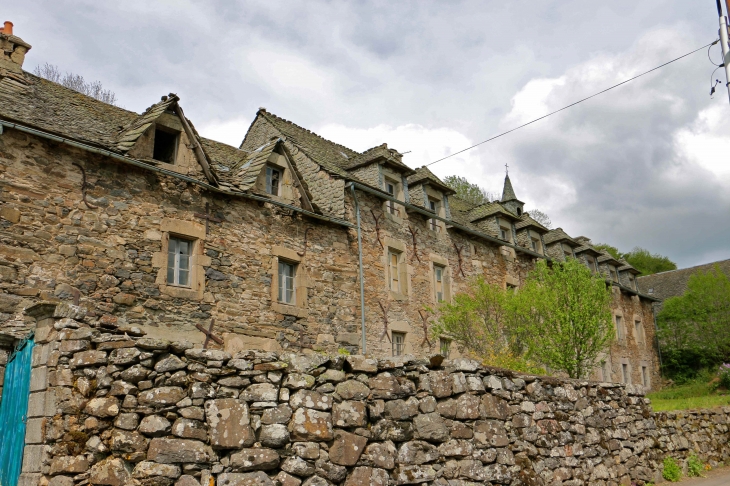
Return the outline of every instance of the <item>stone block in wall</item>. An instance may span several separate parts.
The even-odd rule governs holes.
[[[251,428],[248,405],[236,399],[229,398],[225,399],[208,400],[205,404],[206,421],[209,427],[210,443],[213,448],[224,449],[232,449],[250,447],[255,441],[255,437]]]
[[[184,463],[212,463],[217,457],[211,447],[202,442],[188,439],[179,439],[153,438],[150,443],[147,455],[147,459],[151,461],[165,464]]]

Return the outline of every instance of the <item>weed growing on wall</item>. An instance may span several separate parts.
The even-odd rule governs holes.
[[[704,464],[700,460],[696,454],[691,454],[688,459],[687,463],[688,467],[688,476],[693,477],[703,477],[702,472],[704,468]]]
[[[682,476],[682,472],[680,467],[674,459],[670,457],[665,457],[663,464],[663,468],[662,475],[665,480],[672,482],[676,482],[680,480]]]

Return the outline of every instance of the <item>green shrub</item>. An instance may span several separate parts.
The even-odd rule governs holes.
[[[676,482],[680,480],[682,476],[682,472],[680,467],[674,459],[670,457],[665,457],[663,464],[663,468],[662,475],[665,480],[672,482]]]
[[[718,374],[719,382],[722,387],[726,389],[730,390],[730,364],[724,363],[719,367]]]
[[[693,477],[702,477],[702,472],[704,468],[704,464],[700,460],[697,455],[693,453],[689,457],[687,462],[688,468],[688,476]]]

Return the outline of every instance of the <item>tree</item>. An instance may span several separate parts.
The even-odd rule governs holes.
[[[529,216],[536,221],[541,224],[546,228],[551,229],[552,225],[551,220],[547,214],[537,209],[533,209],[529,211]]]
[[[439,310],[439,319],[432,331],[435,337],[446,336],[477,358],[482,360],[485,364],[527,372],[543,372],[543,370],[525,358],[525,348],[520,330],[512,325],[508,302],[513,297],[514,293],[494,284],[488,284],[482,276],[472,281],[467,291],[454,296],[453,302],[440,304]]]
[[[539,262],[511,301],[511,312],[522,335],[527,337],[528,354],[530,358],[553,369],[567,373],[572,378],[585,378],[598,364],[599,359],[608,349],[614,337],[614,329],[610,309],[611,293],[603,277],[592,273],[579,260],[569,259],[563,263],[553,263],[552,268],[544,260]]]
[[[466,178],[453,175],[444,178],[444,183],[456,191],[456,195],[463,200],[473,204],[478,205],[493,201],[497,199],[497,197],[476,184],[470,183]]]
[[[619,259],[623,258],[623,254],[617,249],[619,248],[603,243],[599,243],[592,246],[596,249],[600,251],[605,251],[609,254],[616,259]]]
[[[46,63],[44,65],[36,67],[33,71],[35,75],[56,83],[108,104],[112,105],[116,105],[117,99],[115,93],[110,90],[104,90],[101,81],[86,82],[82,76],[68,72],[62,74],[57,66]]]
[[[677,265],[667,257],[656,253],[652,254],[646,249],[640,247],[636,247],[628,253],[624,254],[624,258],[635,268],[646,275],[677,269]]]
[[[599,357],[607,351],[615,334],[610,310],[611,294],[603,277],[593,274],[578,260],[570,259],[564,263],[553,263],[552,268],[544,261],[540,261],[518,291],[506,290],[499,286],[487,284],[481,277],[474,281],[467,292],[455,295],[453,303],[443,304],[439,309],[439,320],[434,329],[434,335],[449,337],[487,364],[525,371],[536,372],[542,364],[554,370],[564,372],[573,378],[584,378],[597,366]]]
[[[679,381],[690,378],[698,371],[709,366],[715,366],[730,359],[730,278],[716,265],[706,272],[700,271],[691,276],[687,285],[687,289],[683,295],[666,299],[657,317],[660,344],[665,368],[669,375]]]

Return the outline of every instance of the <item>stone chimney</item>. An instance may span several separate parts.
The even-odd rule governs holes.
[[[31,46],[18,37],[13,34],[13,23],[9,21],[5,21],[3,26],[0,30],[0,71],[5,70],[15,73],[21,73],[25,55],[31,48]]]

